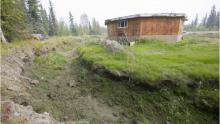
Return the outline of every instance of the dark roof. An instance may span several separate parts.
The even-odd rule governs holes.
[[[185,14],[183,13],[146,13],[142,14],[138,14],[126,16],[115,18],[105,20],[105,24],[106,24],[110,22],[121,20],[126,19],[140,18],[144,18],[147,17],[145,18],[150,17],[175,17],[184,18],[182,19],[187,20],[187,18]]]

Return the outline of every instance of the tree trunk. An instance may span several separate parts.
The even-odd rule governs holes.
[[[1,42],[5,44],[8,43],[4,36],[3,32],[0,26],[0,32]]]

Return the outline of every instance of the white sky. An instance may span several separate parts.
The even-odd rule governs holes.
[[[53,4],[55,9],[55,13],[58,19],[62,18],[63,19],[68,23],[69,11],[71,11],[74,17],[75,22],[79,23],[79,19],[81,14],[86,13],[90,19],[93,17],[97,19],[102,26],[104,26],[104,20],[111,18],[129,15],[141,13],[171,13],[169,12],[176,13],[185,13],[187,16],[189,21],[185,22],[190,24],[190,20],[194,19],[197,12],[199,16],[200,21],[205,14],[210,12],[211,8],[215,3],[216,7],[216,10],[219,11],[220,9],[220,0],[51,0]],[[41,2],[46,9],[48,10],[49,2],[49,0],[41,0]]]

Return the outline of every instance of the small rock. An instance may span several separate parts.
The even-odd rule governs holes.
[[[65,116],[63,118],[65,121],[69,119],[67,118],[69,117]]]
[[[112,101],[110,100],[107,101],[108,106],[112,107],[114,105]]]
[[[187,86],[191,88],[198,88],[199,86],[199,84],[200,83],[191,81],[187,83]]]
[[[115,117],[119,116],[118,115],[118,114],[114,112],[111,114]]]
[[[66,41],[62,41],[64,45],[65,44],[66,46],[67,42]]]
[[[136,119],[132,119],[131,122],[131,124],[139,124],[139,123]]]
[[[31,61],[30,60],[29,56],[26,55],[22,60],[23,60],[23,62],[27,63],[27,62]]]
[[[128,115],[124,112],[120,113],[125,117],[128,118]]]
[[[3,101],[5,102],[1,102],[1,109],[2,107],[1,113],[2,111],[1,115],[1,119],[6,120],[10,118],[13,114],[14,107],[12,102],[10,101]]]
[[[104,44],[111,52],[115,52],[122,51],[124,50],[123,46],[116,41],[112,40],[107,40],[103,41]]]
[[[37,80],[33,80],[29,83],[34,84],[38,84],[40,82]]]
[[[7,88],[8,90],[15,91],[20,91],[21,90],[19,86],[15,85],[8,85]]]
[[[60,85],[56,84],[58,85],[55,85],[55,87],[60,88]]]
[[[120,102],[119,101],[115,101],[114,104],[116,105],[120,105]]]
[[[49,47],[47,46],[43,46],[40,51],[42,54],[45,54],[49,52]]]
[[[125,77],[129,77],[129,74],[127,72],[123,71],[113,70],[115,71],[110,71],[110,73],[117,76],[118,77],[123,77],[121,78]]]
[[[76,85],[75,81],[73,80],[67,84],[69,85],[67,86],[71,87],[75,87]]]
[[[14,102],[21,105],[26,106],[30,105],[29,104],[27,97],[26,99],[25,96],[15,96],[13,99]]]
[[[172,124],[168,121],[166,121],[165,124]]]
[[[47,93],[47,97],[51,99],[51,100],[55,100],[57,98],[57,94],[53,93],[49,93],[48,95]]]
[[[6,120],[6,123],[9,119],[14,121],[11,122],[16,122],[16,118],[18,120],[19,118],[19,122],[26,122],[28,124],[58,124],[58,120],[57,122],[49,113],[45,112],[40,114],[35,112],[31,106],[25,106],[17,104],[12,101],[2,101],[1,104],[2,108],[2,112],[1,115],[2,119]]]

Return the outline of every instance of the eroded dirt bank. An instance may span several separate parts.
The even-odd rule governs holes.
[[[40,81],[40,83],[35,85],[29,91],[32,96],[30,103],[34,107],[36,111],[40,113],[46,111],[53,113],[54,117],[60,121],[69,121],[67,120],[76,121],[87,121],[93,123],[117,123],[119,116],[113,114],[118,113],[118,108],[110,107],[101,99],[95,97],[90,93],[83,90],[89,90],[85,88],[87,87],[82,87],[81,84],[83,80],[78,76],[85,77],[88,75],[79,75],[84,69],[77,64],[76,65],[77,59],[77,55],[74,48],[73,50],[65,52],[60,52],[59,54],[64,57],[67,61],[62,67],[57,70],[57,68],[53,70],[54,69],[45,69],[44,64],[37,65],[33,65],[25,71],[25,75],[28,75],[33,78]],[[48,71],[51,74],[47,74]]]
[[[64,123],[62,122],[71,123],[81,122],[90,123],[134,123],[139,121],[127,117],[124,111],[117,105],[113,106],[111,102],[107,102],[101,97],[96,97],[89,88],[86,83],[100,80],[99,83],[102,83],[105,79],[95,74],[91,73],[88,75],[83,72],[89,71],[80,65],[79,61],[77,60],[78,56],[76,50],[83,43],[81,39],[74,39],[72,43],[61,40],[61,43],[54,45],[49,44],[41,45],[37,47],[29,46],[17,49],[10,49],[10,54],[4,55],[1,56],[1,91],[2,115],[1,113],[2,123],[12,123],[41,124]],[[49,66],[47,62],[50,62]]]
[[[35,53],[35,49],[31,46],[27,46],[27,47],[16,49],[18,48],[13,48],[9,49],[10,54],[2,55],[1,56],[1,122],[4,123],[11,123],[9,124],[18,123],[26,124],[51,123],[55,123],[59,122],[55,120],[49,113],[45,112],[40,114],[35,112],[32,107],[28,104],[27,99],[32,96],[27,92],[30,88],[31,90],[31,85],[33,85],[40,82],[38,82],[38,81],[30,78],[23,75],[22,74],[25,68],[25,66],[28,66],[30,62],[34,59]]]

